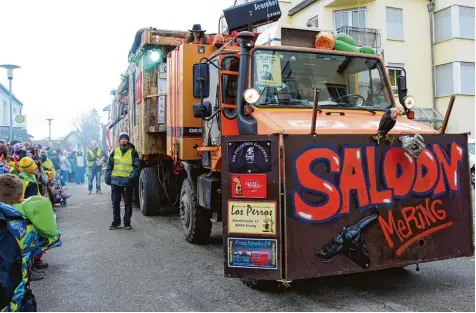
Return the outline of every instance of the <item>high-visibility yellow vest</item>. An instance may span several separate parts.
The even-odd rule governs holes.
[[[132,149],[127,150],[127,152],[122,155],[122,150],[121,152],[120,148],[116,148],[114,154],[114,165],[111,176],[120,177],[129,177],[133,170],[133,168]]]
[[[26,189],[29,183],[33,182],[34,183],[37,185],[37,195],[40,196],[41,196],[40,189],[40,187],[38,183],[35,178],[31,177],[30,175],[26,175],[22,174],[21,176],[20,174],[20,179],[22,186],[23,195],[25,195]]]
[[[42,162],[42,167],[48,170],[54,170],[54,166],[52,161],[49,159],[48,159],[44,162]]]
[[[102,152],[99,148],[97,151],[96,158],[101,158],[102,156]],[[95,165],[95,161],[88,161],[88,167],[93,167]],[[92,159],[95,155],[95,153],[91,150],[89,150],[90,159],[91,157]]]

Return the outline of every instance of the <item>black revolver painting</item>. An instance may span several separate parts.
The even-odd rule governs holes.
[[[363,233],[367,227],[377,221],[379,215],[378,208],[375,214],[365,217],[355,224],[343,228],[343,230],[332,240],[326,245],[323,248],[315,250],[315,254],[319,256],[325,264],[326,263],[331,262],[337,255],[342,254],[346,256],[364,269],[370,268],[370,260],[367,247]]]

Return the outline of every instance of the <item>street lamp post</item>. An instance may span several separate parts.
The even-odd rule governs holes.
[[[47,118],[46,120],[48,121],[49,125],[49,135],[48,139],[51,140],[51,124],[54,119],[52,118]]]
[[[7,72],[9,83],[9,91],[10,95],[9,99],[10,103],[10,112],[9,141],[13,140],[13,97],[12,88],[13,70],[21,67],[16,65],[10,64],[2,64],[4,65],[0,65],[0,67],[4,68],[8,71]]]

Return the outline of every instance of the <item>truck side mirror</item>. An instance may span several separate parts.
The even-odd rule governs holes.
[[[212,114],[212,106],[210,102],[208,101],[204,101],[203,104],[201,102],[195,103],[193,105],[193,116],[196,118],[202,118],[210,117]]]
[[[209,97],[210,81],[209,72],[209,63],[198,63],[193,65],[193,97],[196,99],[203,99]]]
[[[397,78],[397,82],[398,92],[399,102],[403,105],[404,105],[404,101],[407,96],[407,86],[406,77],[402,75],[399,75]]]

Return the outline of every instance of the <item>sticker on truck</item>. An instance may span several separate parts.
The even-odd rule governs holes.
[[[231,191],[233,198],[267,198],[267,174],[232,174],[232,178]]]
[[[252,268],[276,270],[277,268],[277,240],[269,239],[257,239],[235,238],[228,238],[228,266],[238,268]]]
[[[229,143],[228,152],[228,169],[230,173],[267,173],[271,171],[271,141],[234,141]]]
[[[276,202],[262,202],[240,201],[228,201],[228,233],[262,235],[276,235]]]

